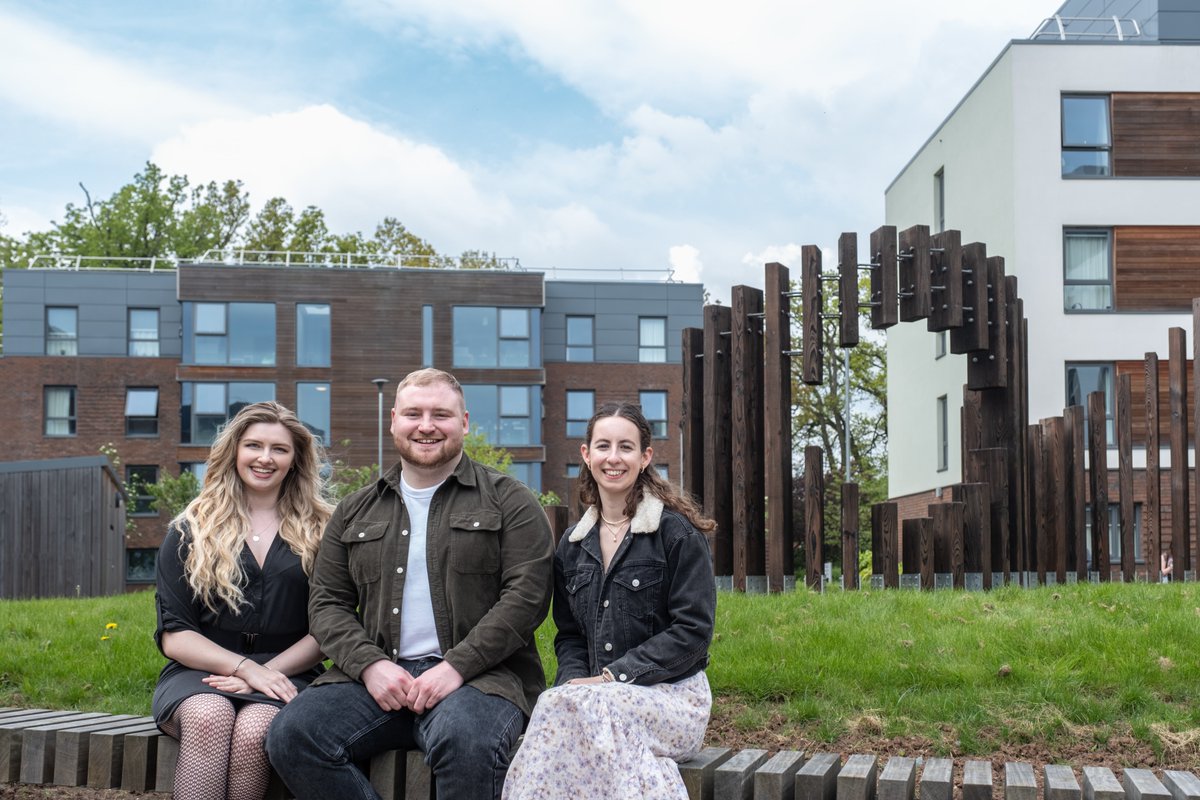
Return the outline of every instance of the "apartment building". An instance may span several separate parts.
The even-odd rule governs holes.
[[[355,466],[394,461],[388,414],[397,381],[411,370],[431,366],[452,371],[464,386],[471,425],[513,455],[513,472],[536,491],[551,491],[568,500],[580,462],[583,427],[597,405],[616,398],[642,402],[655,427],[655,461],[670,478],[680,476],[681,330],[701,323],[702,285],[660,281],[548,280],[543,272],[511,270],[344,268],[271,264],[185,263],[174,269],[10,269],[4,271],[4,348],[0,363],[0,415],[9,436],[4,461],[95,455],[107,447],[119,454],[125,478],[153,482],[162,474],[190,470],[202,478],[209,445],[221,425],[245,404],[271,398],[291,407],[324,442],[331,457]],[[144,497],[130,497],[129,514],[136,524],[126,541],[126,579],[132,584],[153,581],[154,556],[166,524]]]
[[[1007,274],[1017,276],[1029,327],[1029,419],[1060,415],[1065,405],[1085,404],[1089,392],[1105,391],[1110,445],[1112,440],[1115,376],[1133,376],[1135,441],[1141,440],[1145,413],[1139,410],[1145,352],[1156,351],[1166,361],[1168,328],[1178,326],[1191,330],[1191,298],[1200,296],[1200,46],[1200,0],[1068,0],[1028,38],[1009,43],[886,190],[886,220],[899,228],[928,223],[932,230],[959,229],[965,242],[984,241],[990,254],[1005,257]],[[966,374],[965,357],[949,354],[944,335],[910,323],[888,331],[889,495],[901,503],[903,516],[916,516],[962,478],[959,413]],[[1145,450],[1135,446],[1136,490],[1143,497]],[[1120,560],[1119,534],[1113,524],[1112,559]]]

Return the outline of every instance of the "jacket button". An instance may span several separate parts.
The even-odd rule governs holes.
[[[627,681],[627,676],[625,673],[621,673],[620,675],[619,673],[618,679],[623,682]]]
[[[358,535],[359,538],[364,538],[366,534],[364,533],[366,532],[359,532]]]
[[[603,607],[607,608],[609,605],[609,599],[608,601],[607,599],[603,601]]]
[[[393,612],[391,612],[395,615],[398,615],[400,611],[398,607],[397,608],[393,608]]]
[[[473,521],[473,527],[477,528],[480,526],[480,522],[479,521],[475,521],[474,523]]]
[[[402,567],[398,567],[396,571],[397,571],[397,574],[401,574],[404,572],[404,568]]]
[[[395,649],[394,647],[393,651],[392,651],[394,656],[397,656],[398,654],[398,649]]]
[[[612,643],[605,643],[604,647],[605,651],[612,651],[613,647]]]
[[[401,534],[402,536],[406,536],[410,533],[409,532],[406,528],[404,531],[403,529]]]
[[[640,580],[636,578],[632,580],[632,585],[635,589],[636,588],[640,585]]]

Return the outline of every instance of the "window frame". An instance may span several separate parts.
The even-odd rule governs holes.
[[[125,485],[129,495],[127,506],[127,514],[131,517],[159,517],[161,513],[149,505],[154,499],[154,495],[146,492],[137,493],[138,486],[135,482],[135,472],[153,471],[153,476],[148,483],[144,477],[140,478],[142,487],[157,483],[159,479],[160,469],[158,465],[125,465]]]
[[[1072,403],[1070,374],[1072,369],[1087,368],[1098,368],[1106,370],[1107,376],[1105,383],[1105,431],[1107,449],[1115,448],[1115,405],[1116,363],[1109,361],[1064,361],[1064,406],[1079,405],[1084,409],[1084,441],[1088,443],[1090,435],[1090,419],[1088,419],[1088,410],[1087,393],[1084,393],[1077,403]]]
[[[310,431],[320,444],[327,447],[333,442],[331,433],[332,421],[332,387],[330,382],[324,381],[297,381],[295,386],[296,392],[296,414],[301,423]],[[310,409],[302,408],[302,387],[312,387],[318,398],[324,392],[325,404],[324,408],[326,427],[323,432],[317,430],[311,422]]]
[[[934,228],[933,233],[940,233],[945,231],[945,171],[944,166],[938,169],[934,174],[934,193],[933,197],[934,205],[934,212],[933,216]]]
[[[180,445],[211,446],[213,440],[199,442],[196,438],[197,422],[198,417],[214,420],[219,414],[197,412],[197,387],[220,387],[222,392],[221,397],[221,421],[216,423],[214,430],[214,438],[219,427],[233,417],[237,412],[230,413],[231,401],[231,387],[262,386],[271,386],[270,396],[247,402],[259,402],[276,399],[278,394],[276,381],[215,381],[194,380],[180,382],[181,391],[180,404]],[[238,403],[245,398],[238,397]]]
[[[652,389],[650,390],[639,390],[639,403],[644,415],[651,427],[652,439],[663,440],[669,438],[669,420],[670,412],[668,390]],[[647,410],[646,395],[661,395],[663,417],[651,417]]]
[[[55,384],[43,386],[43,436],[50,438],[69,438],[77,436],[78,412],[78,387],[73,385],[59,385]],[[52,390],[61,390],[69,392],[68,412],[67,416],[50,416],[49,402]],[[56,422],[63,421],[67,422],[68,432],[64,433],[55,433],[50,431],[50,425],[52,421]]]
[[[127,386],[126,393],[124,414],[125,424],[125,436],[132,438],[151,438],[159,436],[159,415],[161,395],[159,387]],[[129,412],[134,392],[154,393],[154,415],[138,414],[132,416]],[[138,430],[138,422],[146,429]],[[148,430],[150,421],[154,430]]]
[[[44,316],[44,330],[45,354],[49,356],[66,357],[78,356],[79,342],[79,311],[78,306],[57,306],[46,305]],[[60,334],[52,334],[51,319],[52,312],[70,312],[72,316],[73,328],[68,335]],[[58,347],[51,346],[53,341]],[[55,351],[61,349],[61,353]]]
[[[937,472],[946,472],[949,468],[949,414],[948,395],[941,395],[936,398],[936,429],[937,451]]]
[[[1062,251],[1063,309],[1066,314],[1112,314],[1116,307],[1113,253],[1113,233],[1111,228],[1080,226],[1063,227]],[[1106,279],[1091,279],[1069,278],[1068,244],[1069,238],[1098,238],[1103,235],[1105,239]],[[1107,287],[1109,303],[1108,308],[1076,308],[1068,305],[1067,298],[1068,287],[1095,286]]]
[[[295,362],[297,367],[327,368],[332,366],[332,305],[327,302],[306,302],[295,303]],[[318,348],[318,356],[324,355],[323,361],[320,357],[310,358],[305,355],[309,351],[304,345],[311,344],[310,337],[314,336],[314,331],[306,331],[306,326],[302,325],[301,320],[307,312],[302,310],[310,308],[325,308],[324,316],[327,321],[324,331],[325,339],[323,346]],[[319,313],[311,316],[319,317]]]
[[[667,343],[667,318],[663,316],[638,316],[638,363],[667,363],[668,348]],[[644,325],[651,322],[660,322],[662,326],[662,345],[648,345],[644,343],[646,341]],[[648,355],[661,354],[662,358],[647,358]]]
[[[155,579],[158,548],[125,548],[125,580],[127,584],[153,584]],[[144,559],[149,562],[140,565],[140,569],[135,573],[133,569],[135,557],[139,560]]]
[[[564,357],[567,362],[586,363],[591,363],[595,361],[595,315],[573,315],[565,315],[565,350]],[[587,343],[572,342],[572,321],[577,322],[587,322]]]
[[[1111,95],[1105,94],[1069,92],[1060,95],[1060,146],[1062,154],[1073,153],[1095,153],[1104,155],[1103,172],[1092,174],[1078,174],[1073,171],[1068,173],[1065,157],[1061,159],[1061,177],[1070,180],[1084,180],[1107,179],[1113,177],[1112,152],[1112,108]],[[1105,108],[1105,143],[1095,143],[1067,142],[1067,102],[1073,100],[1103,100]]]
[[[276,367],[278,362],[278,340],[279,310],[275,302],[239,301],[184,301],[183,306],[183,350],[181,364],[194,366]],[[251,307],[260,307],[263,314],[269,308],[271,321],[269,328],[262,331],[264,337],[269,334],[270,352],[244,349],[246,343],[253,341],[254,327],[246,324],[255,318]],[[220,325],[200,326],[200,308],[222,308]],[[201,361],[199,342],[211,342]]]
[[[127,312],[127,356],[132,357],[160,357],[161,319],[161,312],[159,308],[137,307],[130,307]],[[154,314],[154,334],[152,338],[146,338],[135,335],[136,332],[150,329],[134,328],[134,315],[139,313]],[[143,349],[154,352],[136,352]]]
[[[565,393],[565,400],[564,409],[566,437],[572,439],[585,439],[587,424],[595,413],[596,405],[596,392],[592,389],[567,389]],[[571,401],[572,395],[582,396],[587,395],[590,400],[590,410],[585,417],[572,416]]]

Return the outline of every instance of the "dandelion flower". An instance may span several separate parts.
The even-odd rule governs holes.
[[[118,624],[115,622],[109,622],[105,625],[106,630],[112,630],[118,628]]]
[[[112,637],[105,635],[100,637],[101,642],[102,641],[108,640]]]

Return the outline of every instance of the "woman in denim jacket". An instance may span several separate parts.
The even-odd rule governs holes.
[[[704,670],[714,627],[715,599],[712,564],[705,533],[715,528],[692,501],[659,477],[652,466],[651,429],[639,406],[630,404],[604,405],[588,423],[579,483],[580,499],[590,506],[577,525],[568,531],[556,550],[553,616],[558,630],[554,643],[559,665],[554,687],[539,698],[523,742],[511,765],[504,790],[505,800],[594,797],[619,798],[687,798],[676,763],[700,750],[709,717],[712,698]]]

